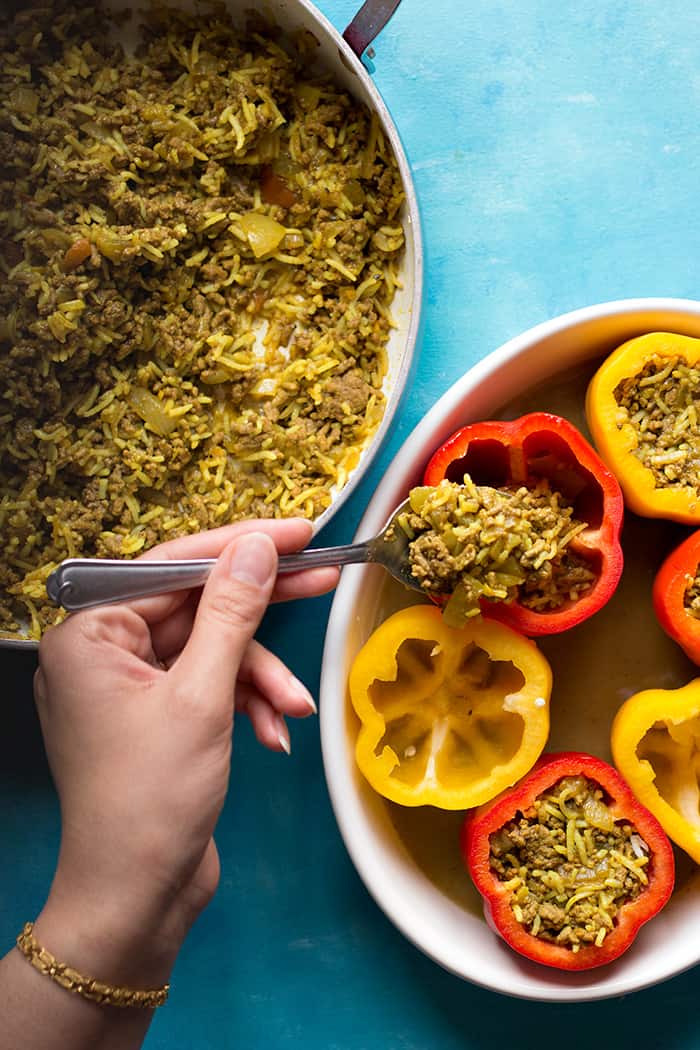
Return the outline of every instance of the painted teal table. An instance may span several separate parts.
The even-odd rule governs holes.
[[[616,298],[650,295],[697,297],[700,290],[700,12],[691,1],[605,0],[576,6],[553,0],[510,0],[465,4],[452,0],[405,0],[378,41],[375,79],[401,132],[414,172],[423,215],[427,270],[424,335],[415,379],[389,441],[362,486],[322,538],[330,543],[350,540],[365,504],[400,443],[438,395],[480,357],[529,326],[576,307]],[[172,1001],[156,1016],[147,1050],[452,1050],[516,1045],[523,1050],[561,1039],[569,1049],[621,1046],[686,1050],[700,1048],[696,970],[634,997],[583,1006],[552,1006],[507,1000],[462,983],[434,966],[400,936],[371,901],[350,863],[332,817],[324,782],[315,719],[293,728],[292,758],[262,753],[244,722],[238,724],[231,792],[217,832],[224,874],[219,895],[193,931],[174,973]],[[38,912],[53,866],[58,836],[57,809],[30,700],[32,659],[4,653],[0,759],[0,946],[9,945],[23,922]],[[328,600],[274,609],[260,635],[317,691]],[[342,30],[359,0],[321,0],[322,11]]]

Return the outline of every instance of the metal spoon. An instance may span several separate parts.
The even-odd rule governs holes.
[[[70,611],[201,586],[205,583],[216,559],[141,561],[72,558],[63,561],[47,580],[47,595],[52,602]],[[397,517],[409,507],[406,499],[393,513],[379,535],[363,542],[328,548],[309,549],[279,557],[278,573],[286,573],[327,566],[341,566],[354,563],[374,563],[382,565],[395,578],[409,588],[421,590],[419,582],[412,576],[408,556],[408,537],[399,525],[391,529]]]

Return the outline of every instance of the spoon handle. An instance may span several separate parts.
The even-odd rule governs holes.
[[[47,580],[47,593],[50,600],[69,611],[196,587],[205,584],[216,559],[153,561],[134,561],[74,558],[63,561]],[[332,548],[311,549],[279,557],[278,573],[287,573],[306,569],[367,561],[370,557],[368,544],[360,543]]]
[[[283,573],[330,566],[341,566],[354,563],[366,562],[372,560],[370,546],[368,542],[325,548],[307,549],[291,554],[280,556],[278,571]]]

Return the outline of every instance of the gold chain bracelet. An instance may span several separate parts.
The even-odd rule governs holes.
[[[167,1000],[170,986],[166,984],[162,988],[151,990],[137,990],[109,985],[82,974],[66,964],[58,962],[50,952],[39,944],[33,933],[33,923],[27,922],[17,940],[17,947],[37,971],[49,977],[63,988],[101,1005],[109,1005],[118,1007],[155,1008],[164,1004]]]

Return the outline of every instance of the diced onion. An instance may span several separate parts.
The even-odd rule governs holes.
[[[35,91],[28,87],[21,85],[14,89],[10,94],[10,101],[12,109],[23,116],[35,116],[38,108],[39,99]]]
[[[177,420],[173,418],[166,412],[158,398],[142,387],[134,386],[129,393],[128,398],[131,406],[140,418],[147,424],[160,436],[166,436],[172,432],[177,425]]]
[[[257,212],[248,212],[241,216],[240,225],[256,257],[259,258],[276,250],[281,243],[287,232],[285,227],[268,216]]]
[[[318,86],[305,83],[301,83],[296,88],[296,94],[302,106],[307,112],[316,108],[319,102],[321,94],[321,90]]]
[[[630,835],[630,845],[636,857],[641,858],[648,855],[649,848],[645,841],[637,833]]]
[[[606,805],[598,799],[590,796],[584,802],[583,809],[585,818],[590,825],[604,831],[612,831],[614,827],[614,820],[610,811]]]

